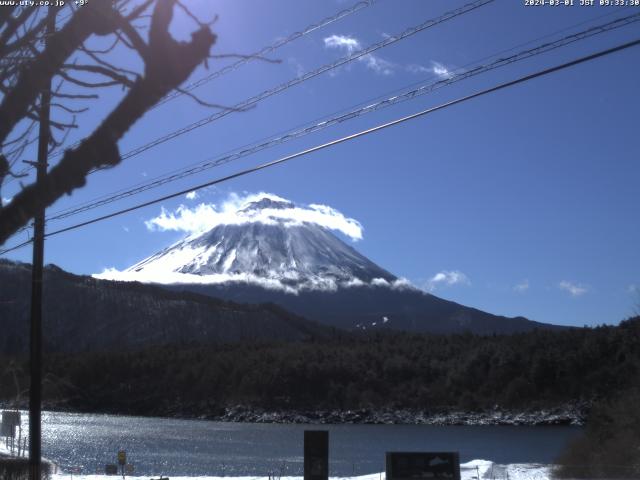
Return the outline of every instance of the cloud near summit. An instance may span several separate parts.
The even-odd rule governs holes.
[[[355,241],[362,239],[363,227],[357,220],[345,216],[337,210],[329,206],[318,204],[312,204],[304,206],[294,204],[288,200],[273,194],[262,193],[244,195],[232,194],[224,201],[218,205],[211,203],[201,203],[192,208],[182,205],[173,211],[168,211],[163,207],[159,215],[146,221],[145,226],[152,231],[182,231],[191,235],[203,233],[219,225],[228,224],[241,224],[257,222],[267,224],[274,224],[278,223],[288,226],[294,226],[309,222],[331,230],[338,231]],[[291,204],[285,208],[247,208],[253,203],[264,199]]]

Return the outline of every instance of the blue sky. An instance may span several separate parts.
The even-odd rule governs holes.
[[[386,269],[440,296],[494,313],[568,325],[616,323],[640,309],[640,217],[637,186],[640,181],[640,148],[637,113],[640,109],[640,48],[636,48],[511,88],[283,165],[200,192],[197,199],[180,198],[47,240],[46,260],[74,273],[94,274],[108,267],[123,269],[178,239],[182,233],[150,231],[144,222],[182,204],[192,208],[203,202],[219,204],[233,193],[268,191],[301,204],[325,204],[362,224],[364,237],[352,245]],[[371,56],[311,80],[265,100],[249,111],[232,115],[129,159],[115,169],[92,175],[86,187],[59,202],[48,211],[55,212],[361,104],[421,82],[426,83],[514,47],[533,46],[628,14],[640,12],[640,8],[594,7],[525,7],[521,1],[497,1],[382,49]],[[289,44],[271,55],[282,63],[254,62],[194,91],[203,99],[230,106],[287,80],[467,3],[459,1],[379,0],[371,6]],[[48,226],[52,230],[196,184],[418,111],[518,76],[639,37],[639,23],[463,81],[402,104],[378,111],[111,205]],[[214,53],[250,53],[355,3],[346,0],[325,2],[277,0],[270,2],[188,0],[193,10],[204,17],[220,15],[214,29],[219,37]],[[119,144],[123,153],[214,112],[182,97],[151,111]],[[71,142],[90,132],[123,92],[113,88],[81,118],[81,127],[69,137]],[[180,16],[173,25],[175,34],[184,38],[194,26]],[[31,261],[29,248],[10,254],[13,259]],[[122,64],[136,64],[130,53],[118,52]],[[5,198],[15,193],[15,182],[1,192]],[[213,70],[233,60],[210,61]],[[7,246],[25,240],[25,233],[16,236]],[[196,80],[208,72],[200,68],[191,79]]]

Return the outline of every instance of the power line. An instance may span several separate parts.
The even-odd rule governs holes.
[[[464,14],[491,3],[496,0],[477,0],[454,10],[449,11],[438,17],[409,28],[397,35],[392,35],[377,43],[308,72],[247,99],[229,108],[199,120],[136,148],[122,155],[120,159],[124,160],[140,154],[150,149],[222,118],[233,112],[245,110],[270,97],[313,78],[370,54],[380,49],[403,40],[429,28]],[[90,174],[100,170],[96,168]]]
[[[224,75],[232,72],[252,61],[264,57],[282,47],[317,30],[329,25],[361,10],[372,5],[376,0],[364,0],[356,3],[350,7],[342,10],[333,15],[306,26],[303,30],[295,32],[285,38],[266,46],[255,52],[244,57],[229,65],[224,67],[197,81],[180,88],[180,90],[175,90],[158,101],[150,110],[151,110],[200,86],[210,82]],[[63,149],[52,153],[51,156],[59,156],[67,149],[73,148],[79,145],[82,141],[78,141]]]
[[[397,35],[389,36],[382,41],[360,50],[329,64],[324,65],[252,97],[244,100],[230,108],[224,110],[181,128],[134,149],[122,155],[121,160],[128,159],[152,148],[224,117],[235,111],[244,110],[253,106],[263,100],[308,80],[370,54],[380,49],[404,39],[429,28],[493,2],[494,0],[476,0],[454,10],[449,11],[438,17],[409,28]],[[62,155],[67,149],[76,147],[81,142],[77,142],[64,149],[50,154],[50,158]],[[29,169],[25,169],[18,174],[21,175],[29,171]],[[89,173],[94,173],[101,170],[96,168]]]
[[[0,256],[4,255],[22,248],[32,243],[34,241],[31,239],[28,240],[23,242],[19,244],[12,247],[6,249],[0,250]]]
[[[575,24],[569,26],[540,37],[536,38],[501,51],[474,61],[467,64],[454,71],[452,76],[456,76],[456,71],[464,73],[469,66],[474,65],[485,60],[513,51],[516,49],[553,36],[594,21],[620,12],[631,7],[623,7],[618,10],[612,11]],[[132,188],[148,184],[148,182],[142,182],[126,189],[121,189],[109,194],[101,196],[94,200],[77,205],[82,206],[104,198],[111,198],[111,196],[122,192],[127,192]],[[157,177],[153,180],[164,178],[162,177],[183,171],[185,169],[177,169],[162,176]],[[248,147],[256,144],[256,141],[252,144],[248,144],[242,147],[234,149],[228,153],[246,149]],[[371,100],[357,104],[360,105],[367,104],[378,100],[386,96],[383,95]],[[395,90],[391,93],[385,94],[388,95],[396,95],[403,90]],[[316,122],[325,123],[323,121],[331,116],[326,116]],[[418,82],[411,85],[410,87],[419,85],[423,82]],[[71,209],[75,209],[77,207],[71,207],[68,209],[63,210],[64,213]],[[209,162],[209,159],[204,162],[198,162],[198,165]],[[600,28],[600,26],[586,30],[588,31]],[[617,22],[622,19],[618,19],[611,23]],[[341,113],[347,110],[346,108],[339,113]],[[301,127],[297,127],[292,131],[294,131]],[[291,133],[290,129],[287,133]],[[597,33],[604,33],[602,32],[594,32]]]
[[[247,56],[204,77],[197,81],[187,85],[178,91],[174,91],[168,94],[156,104],[153,109],[181,95],[185,92],[191,91],[224,75],[232,72],[255,59],[263,57],[288,44],[317,30],[333,23],[373,4],[374,0],[359,1],[351,7],[340,11],[334,14],[306,27],[302,31],[295,32],[283,39],[277,41],[270,45],[264,47],[258,51]]]
[[[640,45],[640,38],[632,41],[545,69],[497,85],[444,103],[392,121],[352,134],[270,161],[202,184],[127,208],[48,233],[45,237],[50,237],[86,226],[177,197],[187,193],[218,184],[281,164],[289,161],[330,147],[356,139],[387,128],[404,123],[470,100],[544,76],[633,47]],[[1,255],[20,247],[16,246],[6,250],[0,251]],[[21,245],[32,243],[28,241]]]
[[[563,47],[572,43],[640,21],[640,12],[569,35],[555,41],[543,44],[468,70],[460,69],[460,73],[454,74],[450,77],[426,84],[402,93],[397,93],[392,96],[340,114],[326,117],[310,125],[289,131],[282,135],[270,138],[263,142],[239,148],[222,156],[211,158],[187,169],[181,169],[173,173],[129,189],[124,189],[107,196],[56,213],[49,217],[48,221],[60,220],[143,192],[230,162],[243,158],[270,147],[276,146],[366,114],[430,93],[435,90],[474,76]]]

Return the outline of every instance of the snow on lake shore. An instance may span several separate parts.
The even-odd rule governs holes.
[[[551,480],[551,466],[536,464],[519,464],[501,465],[485,460],[474,460],[461,465],[461,480],[476,480],[479,472],[480,479],[513,480]],[[252,476],[236,477],[196,476],[191,477],[170,475],[170,480],[269,480],[269,478]],[[334,480],[385,480],[385,474],[383,472],[367,475],[351,477],[329,477]],[[73,474],[73,480],[113,480],[120,477],[114,476]],[[159,475],[146,475],[142,476],[126,476],[131,480],[141,480],[158,479]],[[51,480],[71,480],[71,474],[53,474]],[[301,476],[286,477],[274,477],[280,480],[304,480]]]
[[[474,460],[460,465],[461,480],[477,480],[479,473],[480,479],[511,480],[551,480],[552,465],[532,464],[512,464],[504,465],[485,460]],[[114,480],[121,477],[101,474],[72,474],[68,472],[62,473],[58,472],[51,475],[51,480]],[[272,480],[268,477],[260,476],[240,476],[236,477],[226,476],[178,476],[170,475],[169,480]],[[349,477],[329,477],[333,480],[385,480],[385,472]],[[140,480],[159,479],[160,475],[127,476],[128,480]],[[303,476],[283,476],[281,477],[271,477],[279,480],[303,480]],[[10,454],[3,442],[0,442],[0,456]]]

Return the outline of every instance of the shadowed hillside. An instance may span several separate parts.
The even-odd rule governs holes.
[[[243,305],[189,292],[175,292],[154,286],[128,282],[115,282],[74,275],[50,265],[45,270],[43,296],[43,326],[45,351],[78,351],[131,348],[155,345],[191,343],[215,343],[246,340],[298,340],[313,336],[327,335],[327,329],[288,312],[274,305]],[[0,316],[4,333],[0,337],[0,352],[26,352],[28,347],[29,308],[31,273],[30,265],[0,260]]]

